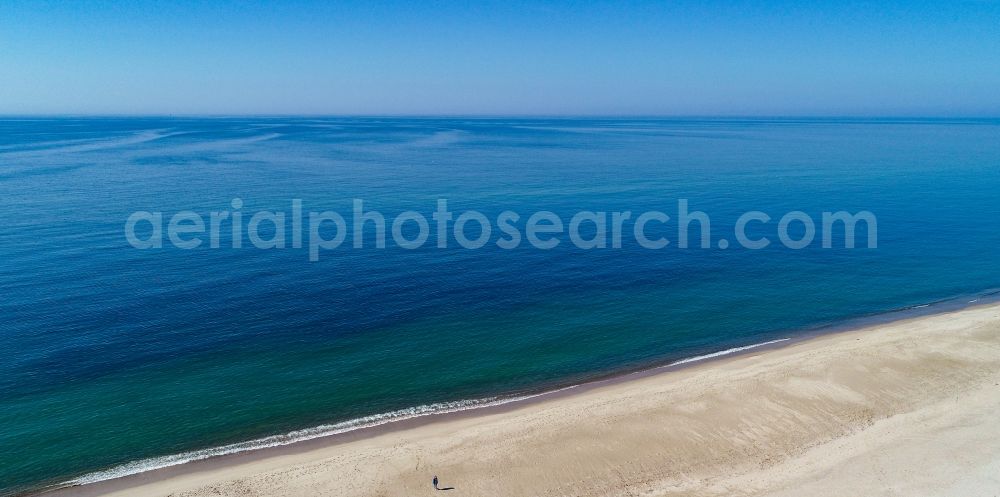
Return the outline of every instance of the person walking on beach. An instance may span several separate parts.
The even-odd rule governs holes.
[[[439,481],[437,475],[434,475],[432,482],[435,490],[439,490],[438,485]]]

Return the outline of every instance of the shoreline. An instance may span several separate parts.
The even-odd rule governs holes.
[[[988,292],[962,305],[962,297],[859,318],[802,332],[794,336],[702,355],[636,371],[625,372],[553,390],[505,399],[494,400],[492,404],[475,405],[442,412],[427,412],[400,419],[390,419],[373,425],[353,428],[342,432],[322,434],[308,439],[205,458],[80,485],[43,489],[27,494],[52,496],[73,495],[103,495],[156,484],[163,481],[190,478],[198,475],[224,473],[233,468],[284,458],[300,458],[311,453],[377,438],[403,434],[423,428],[464,421],[491,418],[514,412],[538,408],[591,394],[595,391],[610,390],[644,381],[657,380],[677,374],[694,374],[719,368],[748,357],[766,357],[780,351],[804,345],[818,346],[819,342],[842,339],[847,335],[870,333],[886,327],[904,326],[908,323],[956,314],[1000,308],[997,292]]]
[[[352,442],[450,420],[506,413],[539,403],[584,393],[590,390],[696,367],[741,356],[776,349],[825,335],[821,334],[776,339],[686,358],[668,363],[629,371],[612,373],[576,384],[508,397],[492,397],[451,403],[468,402],[472,404],[449,410],[429,411],[407,417],[403,417],[316,435],[273,445],[257,447],[190,460],[93,481],[76,482],[92,475],[97,475],[146,460],[135,461],[101,471],[89,473],[64,483],[33,491],[15,494],[22,497],[63,495],[67,491],[84,490],[105,485],[117,488],[120,482],[123,488],[132,488],[127,482],[147,480],[146,475],[182,475],[193,472],[224,467],[247,460],[296,454],[334,445]],[[338,425],[334,423],[228,445],[164,456],[168,458],[204,451],[213,451],[236,445],[250,444],[276,437]],[[412,409],[435,406],[450,403],[442,403],[418,406]],[[343,423],[350,423],[367,418],[356,418]],[[400,411],[373,415],[382,416]],[[88,492],[78,495],[93,495]]]

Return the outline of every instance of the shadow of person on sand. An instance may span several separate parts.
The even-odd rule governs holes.
[[[456,487],[443,487],[439,488],[438,486],[439,482],[437,475],[434,475],[432,482],[434,489],[438,491],[443,491],[452,490]]]

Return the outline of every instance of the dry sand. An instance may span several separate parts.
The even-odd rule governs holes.
[[[405,496],[438,495],[431,487],[431,477],[438,474],[448,497],[585,496],[659,495],[682,496],[1000,496],[1000,305],[989,305],[819,337],[790,345],[609,384],[471,416],[444,416],[427,423],[285,450],[205,462],[55,492],[61,495],[173,496]]]

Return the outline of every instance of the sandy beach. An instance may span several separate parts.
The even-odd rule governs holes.
[[[1000,305],[993,304],[820,336],[778,348],[693,364],[683,369],[643,375],[472,414],[436,417],[376,431],[190,464],[99,483],[64,489],[46,495],[173,496],[407,496],[436,495],[430,481],[435,474],[451,496],[641,496],[810,496],[815,495],[996,496],[1000,488]]]

